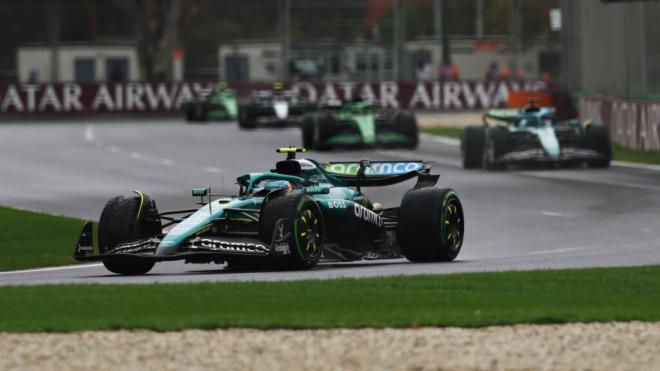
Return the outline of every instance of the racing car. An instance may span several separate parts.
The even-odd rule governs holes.
[[[512,164],[524,165],[537,163],[572,165],[576,166],[585,163],[590,167],[604,168],[609,166],[612,156],[612,150],[609,133],[606,127],[588,121],[582,122],[576,119],[562,121],[558,120],[553,107],[536,107],[532,101],[529,106],[519,109],[490,109],[483,116],[483,126],[466,126],[461,135],[461,147],[463,167],[467,169],[484,167],[493,170],[501,170]]]
[[[218,84],[217,88],[210,92],[209,94],[184,103],[182,108],[187,122],[204,122],[210,120],[236,120],[238,116],[238,103],[235,91],[228,88],[226,83],[222,82]]]
[[[330,149],[334,147],[372,147],[377,146],[415,149],[418,145],[418,128],[415,116],[409,113],[401,112],[390,112],[381,110],[377,104],[361,100],[357,100],[341,104],[339,110],[333,110],[337,105],[327,107],[319,112],[306,115],[302,128],[302,141],[303,147],[311,149]]]
[[[366,259],[406,258],[414,262],[454,260],[462,247],[464,235],[464,218],[461,203],[455,191],[435,186],[440,175],[430,174],[431,163],[422,161],[361,161],[321,163],[311,159],[297,159],[296,154],[306,150],[294,147],[277,149],[278,153],[286,153],[286,159],[279,161],[271,172],[243,174],[237,178],[238,195],[212,195],[210,188],[192,189],[192,197],[200,197],[199,208],[160,212],[151,196],[139,191],[110,199],[103,209],[98,225],[98,245],[95,250],[92,221],[84,223],[73,257],[80,261],[101,261],[109,271],[122,275],[138,275],[147,273],[158,261],[184,260],[189,263],[227,263],[229,267],[264,266],[282,269],[306,269],[314,267],[319,261],[350,261]],[[406,193],[399,207],[383,208],[378,202],[373,202],[362,192],[362,188],[390,185],[417,178],[415,186]]]
[[[284,90],[282,83],[275,83],[272,90],[261,90],[253,91],[249,99],[243,102],[239,106],[239,117],[238,119],[239,127],[243,129],[253,129],[259,126],[267,127],[300,126],[305,113],[317,110],[317,105],[306,98],[291,90]]]

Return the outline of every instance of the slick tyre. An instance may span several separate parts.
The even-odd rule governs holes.
[[[323,150],[328,150],[332,149],[332,145],[328,144],[328,140],[335,134],[335,120],[333,116],[329,114],[319,114],[313,116],[314,127],[315,145],[316,149]]]
[[[256,121],[252,114],[252,110],[250,105],[242,105],[239,109],[239,115],[238,120],[239,128],[246,130],[256,129]]]
[[[484,167],[488,170],[502,170],[506,169],[506,163],[496,162],[496,160],[508,151],[509,141],[507,129],[497,128],[487,128],[483,157],[484,159]]]
[[[416,149],[419,143],[419,138],[417,121],[415,116],[409,113],[399,113],[395,118],[395,131],[407,137],[407,141],[402,147],[413,150]]]
[[[587,165],[593,168],[605,168],[609,167],[612,156],[612,148],[608,130],[607,128],[601,125],[592,125],[588,126],[585,133],[585,146],[590,149],[591,149],[605,158],[600,159],[588,160]]]
[[[318,204],[308,195],[304,193],[290,193],[269,200],[262,208],[260,226],[260,239],[266,243],[271,244],[276,233],[277,220],[283,219],[286,224],[283,228],[284,232],[282,243],[288,244],[289,253],[276,258],[281,267],[287,269],[308,269],[314,267],[318,262],[322,254],[325,227],[322,212]]]
[[[187,123],[191,123],[197,120],[197,106],[200,105],[196,102],[191,102],[186,105],[185,110],[185,116]]]
[[[138,240],[143,238],[154,237],[162,233],[161,224],[157,217],[158,211],[154,202],[147,196],[138,191],[130,194],[113,198],[108,201],[102,212],[98,226],[98,234],[99,250],[101,254],[108,252],[121,243]],[[124,275],[142,275],[151,270],[154,266],[153,262],[119,260],[102,262],[110,272]]]
[[[452,189],[422,188],[408,191],[401,202],[397,235],[397,241],[405,257],[409,260],[415,262],[448,261],[454,260],[461,250],[464,236],[464,218],[461,203],[456,193]]]
[[[469,126],[464,128],[461,137],[461,142],[460,142],[463,166],[463,168],[468,169],[481,168],[483,165],[485,133],[485,128],[480,126]]]
[[[305,115],[302,125],[302,146],[307,149],[311,150],[315,148],[315,130],[314,115]]]

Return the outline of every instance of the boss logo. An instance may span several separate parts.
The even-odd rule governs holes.
[[[333,209],[331,208],[345,209],[347,206],[345,201],[337,200],[335,201],[328,201],[328,208]]]
[[[383,224],[382,218],[380,216],[373,212],[357,204],[353,204],[354,214],[356,217],[376,226],[381,227]]]

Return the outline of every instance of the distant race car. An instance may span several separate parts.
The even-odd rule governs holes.
[[[418,145],[418,129],[415,115],[404,112],[392,112],[381,110],[378,105],[364,101],[352,101],[339,106],[333,111],[330,106],[321,111],[306,115],[302,128],[302,137],[303,147],[311,149],[330,149],[336,147],[372,147],[377,146],[415,149]]]
[[[184,260],[190,263],[228,263],[230,267],[247,267],[260,266],[295,269],[309,269],[321,261],[346,261],[405,257],[412,261],[450,261],[455,259],[461,249],[464,236],[464,217],[460,200],[453,190],[434,187],[440,175],[430,175],[431,163],[420,161],[370,162],[366,160],[355,162],[320,163],[310,159],[296,159],[296,153],[306,151],[300,148],[281,148],[278,152],[287,154],[287,159],[278,162],[272,172],[246,174],[237,178],[239,193],[235,196],[212,195],[209,188],[192,190],[192,195],[201,197],[200,208],[159,213],[153,198],[139,191],[110,199],[103,210],[98,226],[98,253],[94,254],[92,222],[87,222],[83,228],[73,256],[80,261],[102,261],[109,271],[125,275],[145,274],[159,261]],[[406,193],[399,207],[385,208],[367,198],[360,188],[395,184],[417,177],[417,184]]]
[[[261,126],[267,127],[298,126],[302,123],[302,119],[307,112],[311,112],[317,110],[317,105],[294,91],[288,90],[283,90],[282,86],[276,84],[273,90],[266,90],[254,91],[251,95],[249,99],[241,103],[239,107],[239,126],[243,129],[251,129]]]
[[[183,104],[183,109],[187,122],[203,122],[211,120],[236,120],[238,117],[238,103],[235,91],[227,88],[227,84],[220,83],[217,88],[212,91],[207,95],[190,101]]]
[[[609,166],[612,156],[612,150],[609,133],[606,127],[588,122],[581,123],[578,119],[563,121],[557,120],[553,107],[537,107],[533,105],[520,109],[489,109],[483,116],[483,126],[472,126],[464,128],[461,139],[461,149],[464,168],[504,169],[510,164],[521,164],[542,163],[572,165],[576,166],[585,163],[590,167],[604,168]]]

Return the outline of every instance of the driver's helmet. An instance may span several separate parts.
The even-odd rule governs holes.
[[[227,89],[228,88],[228,84],[224,81],[222,81],[217,84],[217,90],[219,91],[223,91]]]
[[[540,119],[542,124],[545,125],[551,125],[553,121],[551,115],[542,115]]]
[[[274,190],[286,188],[290,190],[292,190],[292,186],[290,182],[285,180],[272,180],[268,181],[263,184],[263,188],[267,190]]]
[[[272,87],[273,91],[278,92],[280,92],[284,90],[284,86],[282,82],[275,82]]]

